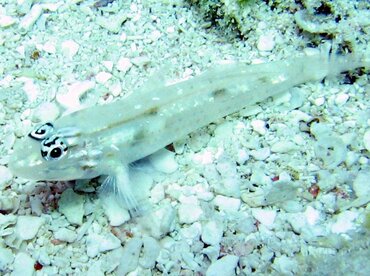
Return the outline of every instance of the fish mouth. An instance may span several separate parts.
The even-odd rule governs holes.
[[[37,180],[38,171],[40,171],[36,168],[42,165],[40,150],[40,146],[38,142],[32,140],[26,137],[16,142],[13,148],[13,152],[11,153],[9,158],[8,167],[13,174],[13,175],[24,178]]]

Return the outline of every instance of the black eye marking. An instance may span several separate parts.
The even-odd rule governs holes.
[[[54,159],[55,159],[59,158],[62,154],[63,153],[62,149],[58,147],[59,148],[53,148],[50,152],[50,157]]]
[[[63,140],[63,138],[56,135],[53,135],[48,138],[42,141],[41,146],[41,155],[44,159],[48,161],[51,160],[58,160],[62,158],[67,153],[68,149],[67,143]]]
[[[46,123],[42,125],[30,132],[28,136],[36,140],[42,140],[48,137],[52,134],[54,130],[54,126],[50,123]]]

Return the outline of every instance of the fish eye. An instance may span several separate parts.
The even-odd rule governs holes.
[[[37,127],[37,128],[30,132],[28,136],[36,140],[42,140],[50,136],[51,134],[54,130],[54,126],[50,123],[46,123],[42,125]]]
[[[58,160],[62,158],[67,152],[68,148],[67,144],[62,137],[60,137],[56,135],[53,135],[48,138],[42,141],[41,146],[41,155],[44,159],[48,161],[51,160]]]

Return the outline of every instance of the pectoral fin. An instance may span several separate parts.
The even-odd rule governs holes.
[[[119,205],[125,208],[130,212],[131,216],[137,216],[141,214],[141,209],[132,189],[129,177],[129,171],[128,166],[123,165],[114,169],[114,173],[107,176],[102,185],[99,192],[102,197],[104,194],[109,193],[109,195],[113,195]]]

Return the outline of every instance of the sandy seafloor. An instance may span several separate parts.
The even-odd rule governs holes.
[[[361,69],[322,81],[303,84],[274,99],[242,110],[196,131],[173,145],[174,154],[163,152],[149,159],[155,170],[139,171],[133,181],[141,189],[152,211],[130,220],[126,211],[98,198],[97,188],[102,180],[59,182],[32,181],[14,177],[7,166],[15,141],[26,134],[38,123],[52,121],[65,112],[78,108],[109,103],[140,87],[153,75],[151,82],[172,81],[188,78],[225,61],[243,61],[255,63],[286,59],[310,52],[325,41],[331,43],[335,52],[369,52],[370,22],[368,1],[256,1],[240,9],[236,1],[225,1],[219,5],[219,15],[204,12],[205,8],[186,1],[115,1],[106,7],[96,8],[93,1],[64,1],[0,0],[0,271],[2,275],[147,275],[370,275],[369,235],[370,215],[368,206],[370,189],[369,153],[370,149],[369,71]],[[33,21],[26,18],[30,13],[37,14]]]

